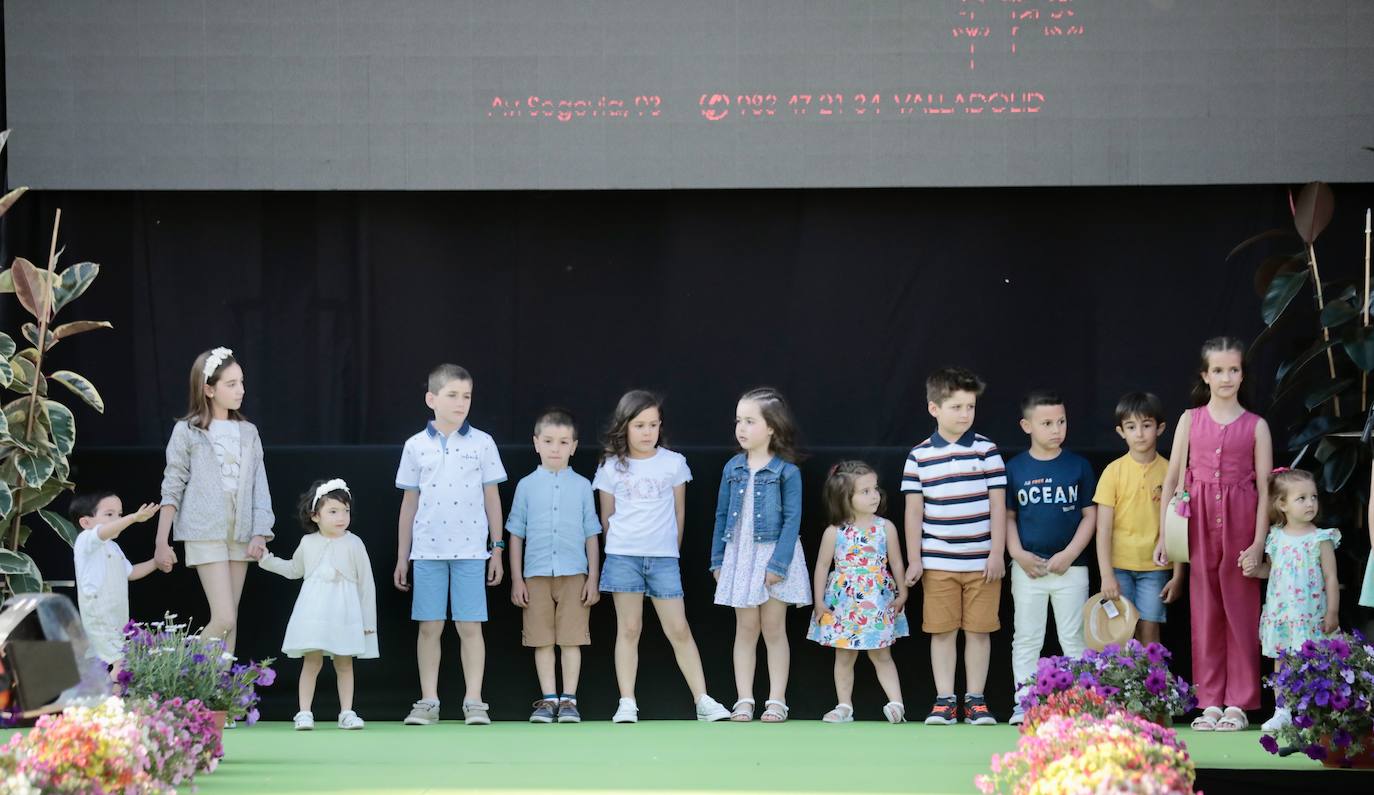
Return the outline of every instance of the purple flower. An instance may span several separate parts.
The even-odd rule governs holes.
[[[275,672],[272,668],[263,666],[260,670],[257,680],[257,684],[263,686],[271,686],[275,680],[276,676]]]
[[[1090,688],[1098,684],[1097,680],[1091,673],[1084,671],[1078,676],[1078,685],[1085,688]]]
[[[1167,688],[1167,675],[1164,670],[1157,668],[1152,668],[1146,678],[1144,684],[1147,691],[1153,695],[1158,696],[1162,696]]]
[[[200,653],[195,653],[192,659],[195,664],[201,664],[205,663],[207,659],[205,655]]]
[[[1303,750],[1309,758],[1320,761],[1327,758],[1327,751],[1325,747],[1317,744],[1311,744]]]
[[[1150,663],[1154,665],[1159,665],[1169,658],[1169,652],[1164,646],[1158,643],[1150,643],[1145,649],[1145,654]]]
[[[1276,739],[1271,735],[1266,734],[1261,736],[1260,741],[1260,745],[1268,752],[1272,754],[1278,754],[1279,748]]]
[[[1338,728],[1332,733],[1331,740],[1336,747],[1345,748],[1349,746],[1353,740],[1352,736],[1345,728]]]
[[[246,722],[249,726],[253,725],[259,720],[260,716],[259,710],[252,708],[246,713]]]
[[[1307,729],[1312,727],[1314,723],[1311,717],[1303,713],[1293,715],[1292,724],[1299,729]]]
[[[132,672],[126,669],[121,669],[116,676],[116,682],[122,687],[127,687],[132,682],[133,678]]]
[[[1339,659],[1347,659],[1351,653],[1350,647],[1345,641],[1340,638],[1334,638],[1327,641],[1329,647],[1336,655]]]
[[[1343,711],[1350,706],[1350,700],[1347,694],[1337,694],[1331,698],[1331,706],[1333,710],[1339,711]]]

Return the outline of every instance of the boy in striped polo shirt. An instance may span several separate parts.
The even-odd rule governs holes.
[[[910,451],[904,470],[901,490],[906,493],[905,530],[910,561],[906,579],[909,588],[924,576],[923,631],[931,635],[931,658],[938,699],[924,722],[928,725],[956,724],[959,710],[954,690],[958,630],[965,631],[964,659],[967,690],[963,708],[964,721],[974,725],[996,724],[983,696],[990,654],[990,633],[998,630],[1002,578],[1005,573],[1005,467],[995,444],[972,430],[977,399],[986,386],[976,374],[961,368],[947,368],[935,372],[926,380],[928,410],[938,423],[936,433]]]

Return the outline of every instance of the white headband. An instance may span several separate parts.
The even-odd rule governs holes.
[[[209,380],[214,373],[233,353],[231,349],[224,347],[217,347],[211,351],[205,362],[203,370],[203,376],[204,382],[208,384]]]
[[[316,489],[314,497],[311,504],[311,510],[313,511],[321,499],[326,495],[332,492],[341,490],[347,493],[351,496],[351,492],[348,487],[345,481],[339,478],[334,478],[324,483]]]

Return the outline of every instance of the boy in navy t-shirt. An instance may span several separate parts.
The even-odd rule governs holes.
[[[1053,605],[1055,622],[1063,654],[1078,658],[1084,650],[1082,635],[1082,610],[1089,594],[1086,548],[1094,536],[1096,518],[1094,473],[1085,458],[1061,448],[1068,428],[1063,400],[1049,391],[1035,391],[1023,398],[1021,428],[1030,436],[1030,449],[1007,462],[1007,548],[1013,560],[1011,575],[1014,615],[1012,662],[1018,701],[1010,724],[1020,724],[1024,718],[1019,702],[1022,686],[1035,672],[1043,646],[1049,605]]]

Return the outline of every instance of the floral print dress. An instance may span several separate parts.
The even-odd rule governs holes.
[[[896,594],[896,584],[888,565],[886,521],[876,517],[872,525],[864,529],[848,523],[837,529],[834,556],[834,568],[829,575],[823,607],[825,611],[819,619],[813,615],[806,637],[822,645],[845,649],[866,650],[891,646],[896,639],[910,635],[906,616],[892,607]]]
[[[1337,547],[1340,541],[1340,531],[1333,529],[1317,529],[1313,532],[1297,536],[1289,534],[1280,527],[1271,527],[1264,551],[1272,563],[1260,627],[1262,653],[1267,657],[1276,658],[1282,650],[1300,648],[1306,640],[1318,641],[1324,637],[1321,627],[1327,608],[1326,588],[1321,563],[1320,543],[1327,540]]]

